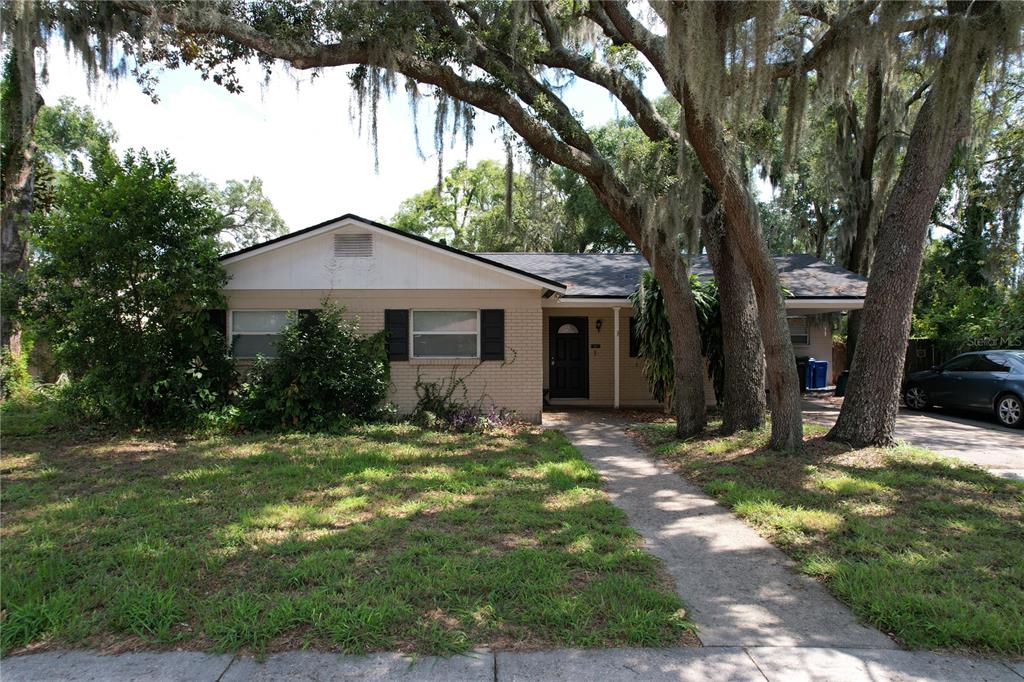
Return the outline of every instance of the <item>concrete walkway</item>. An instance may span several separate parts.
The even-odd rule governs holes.
[[[194,652],[132,653],[108,656],[86,651],[61,651],[19,656],[0,661],[0,678],[5,682],[325,682],[356,680],[392,680],[432,682],[515,682],[595,680],[602,682],[804,681],[853,682],[904,682],[914,680],[953,682],[1023,682],[1024,665],[886,649],[767,648],[709,647],[676,649],[562,650],[543,652],[481,652],[448,658],[428,657],[411,658],[392,653],[357,656],[310,652],[295,652],[273,655],[261,663],[248,656],[217,655]]]
[[[897,439],[985,468],[995,475],[1024,480],[1024,430],[1007,428],[995,423],[990,423],[941,412],[918,412],[901,409],[897,418],[895,433]],[[839,412],[838,407],[821,400],[805,399],[802,406],[805,420],[829,426],[834,424]]]
[[[833,598],[821,584],[795,571],[792,561],[733,514],[665,466],[647,457],[623,431],[623,424],[610,414],[580,412],[545,414],[545,426],[560,429],[605,478],[605,486],[614,503],[627,513],[631,525],[644,537],[647,549],[663,560],[699,630],[698,635],[704,646],[750,647],[767,646],[895,649],[896,645],[882,633],[858,623],[849,609]]]

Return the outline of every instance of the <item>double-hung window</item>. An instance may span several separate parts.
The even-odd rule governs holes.
[[[475,358],[479,356],[479,311],[473,310],[458,311],[452,310],[413,310],[412,315],[411,331],[412,339],[412,354],[414,358]]]
[[[289,310],[275,310],[273,311],[232,311],[231,320],[231,334],[233,355],[237,358],[253,358],[259,356],[274,358],[277,354],[277,343],[281,336],[282,331],[290,321]]]
[[[805,317],[790,317],[788,320],[791,338],[791,343],[796,346],[799,345],[805,346],[809,344],[809,335],[807,321]]]

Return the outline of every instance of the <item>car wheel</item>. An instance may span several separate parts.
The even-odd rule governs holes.
[[[997,419],[1004,425],[1011,427],[1018,428],[1024,425],[1024,404],[1018,396],[1011,394],[1007,394],[999,398],[996,402],[995,411]]]
[[[911,387],[905,392],[904,397],[905,402],[908,407],[915,410],[925,410],[929,405],[927,396],[923,389],[916,387]]]

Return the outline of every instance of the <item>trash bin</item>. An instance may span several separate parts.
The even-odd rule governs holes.
[[[844,397],[849,379],[850,370],[844,370],[836,380],[836,384],[835,397]]]
[[[811,360],[809,370],[811,376],[809,382],[811,388],[818,389],[825,388],[828,383],[827,379],[828,373],[828,361]]]
[[[807,392],[810,362],[814,359],[807,356],[797,356],[795,359],[796,363],[799,389],[801,393]]]

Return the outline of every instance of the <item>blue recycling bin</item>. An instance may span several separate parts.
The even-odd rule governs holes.
[[[809,377],[808,383],[811,388],[819,389],[827,387],[828,381],[828,361],[818,361],[812,359],[809,363],[808,371]]]

